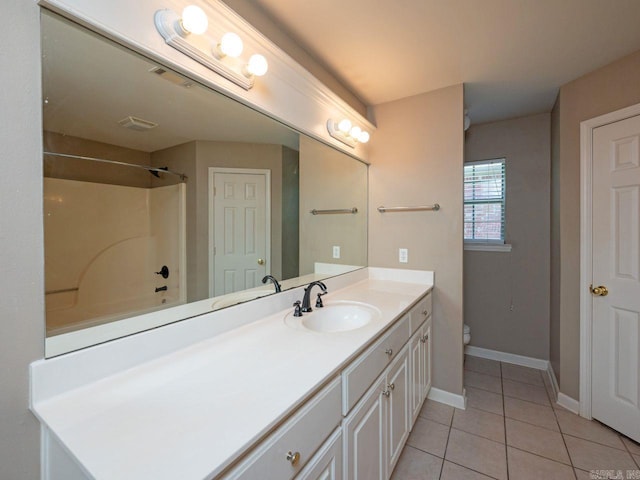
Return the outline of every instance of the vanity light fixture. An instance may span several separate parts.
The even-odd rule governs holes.
[[[339,123],[332,119],[327,120],[327,130],[332,137],[353,148],[359,143],[363,144],[368,142],[370,138],[370,134],[362,129],[357,125],[353,125],[351,121],[347,119],[342,119]]]
[[[213,71],[248,91],[254,86],[254,77],[264,75],[268,69],[268,63],[265,57],[259,54],[252,55],[247,63],[242,67],[242,61],[225,61],[227,57],[236,58],[241,56],[243,49],[243,42],[237,34],[230,32],[223,35],[218,42],[211,39],[206,33],[208,29],[208,20],[204,11],[199,6],[191,5],[184,9],[181,16],[169,9],[159,10],[155,13],[154,21],[157,29],[167,44]]]

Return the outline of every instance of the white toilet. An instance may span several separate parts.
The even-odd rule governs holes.
[[[470,327],[466,324],[464,324],[463,327],[463,344],[465,345],[469,344],[471,336],[470,333]]]

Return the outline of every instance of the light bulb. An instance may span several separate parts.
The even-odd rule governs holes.
[[[338,124],[338,130],[345,134],[348,134],[351,129],[352,125],[352,123],[347,119],[342,119]]]
[[[267,72],[268,68],[268,63],[265,57],[259,54],[253,54],[250,58],[248,63],[246,67],[246,71],[251,75],[258,76],[263,76]]]
[[[362,132],[361,128],[357,126],[353,126],[355,127],[352,127],[349,133],[351,137],[357,140]]]
[[[208,27],[208,19],[204,11],[200,7],[193,5],[188,5],[182,12],[181,25],[186,33],[192,33],[198,35],[205,33]]]
[[[359,135],[357,138],[358,141],[363,144],[368,142],[370,138],[370,137],[369,133],[363,130]]]
[[[236,34],[232,32],[228,32],[223,35],[221,39],[218,47],[221,53],[230,57],[237,58],[242,54],[243,48],[243,43],[241,38]]]

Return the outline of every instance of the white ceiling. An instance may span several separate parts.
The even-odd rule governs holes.
[[[254,0],[264,9],[314,56],[327,66],[340,80],[367,104],[373,105],[465,82],[465,101],[473,124],[552,110],[559,86],[632,52],[640,49],[640,0],[333,0],[311,1],[289,0]]]

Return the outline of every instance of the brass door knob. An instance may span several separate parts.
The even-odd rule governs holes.
[[[298,463],[300,459],[300,454],[301,453],[297,452],[294,453],[290,451],[287,453],[286,460],[290,462],[292,466],[296,466]]]
[[[590,292],[595,296],[607,296],[609,292],[608,291],[607,287],[602,285],[601,286],[593,287],[593,285],[590,285]]]
[[[265,261],[263,260],[265,259],[259,258],[257,262],[260,265],[264,265]]]

